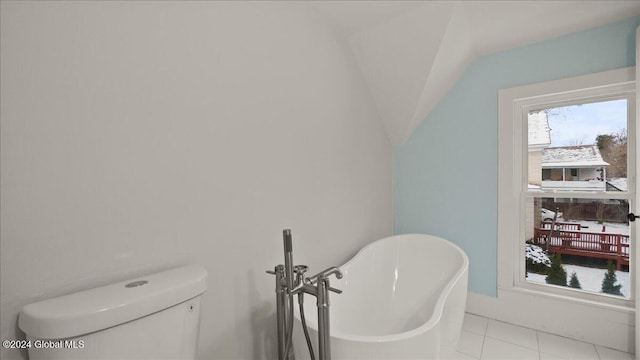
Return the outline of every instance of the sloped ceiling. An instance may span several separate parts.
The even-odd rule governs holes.
[[[625,1],[516,1],[343,1],[309,2],[311,6],[343,35],[351,46],[393,145],[401,145],[431,111],[476,57],[595,27],[634,16],[640,15],[640,0]]]

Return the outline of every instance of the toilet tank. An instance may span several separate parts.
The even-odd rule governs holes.
[[[19,328],[27,334],[29,358],[33,360],[42,359],[194,359],[197,345],[202,294],[206,291],[206,271],[201,266],[191,265],[51,299],[24,306],[19,316]]]

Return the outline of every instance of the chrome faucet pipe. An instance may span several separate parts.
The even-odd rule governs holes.
[[[276,311],[278,340],[278,354],[279,358],[283,358],[285,350],[286,340],[286,323],[287,295],[283,284],[285,273],[285,267],[281,264],[276,266],[274,270],[276,279]]]
[[[303,299],[300,297],[305,293],[315,296],[317,295],[316,287],[312,285],[310,281],[303,275],[309,268],[305,265],[297,265],[294,267],[294,271],[296,274],[296,282],[291,290],[291,294],[299,294],[299,299]]]
[[[328,278],[331,275],[335,275],[337,279],[342,279],[343,275],[340,269],[336,267],[330,267],[308,278],[311,283],[316,283],[320,277]]]
[[[286,336],[287,316],[286,312],[287,308],[287,298],[290,296],[287,294],[285,274],[285,266],[281,264],[275,266],[274,271],[267,270],[266,272],[275,276],[276,309],[277,329],[278,360],[284,359],[286,342],[287,340]]]
[[[330,337],[329,298],[329,279],[321,275],[319,276],[317,283],[317,303],[318,337],[318,342],[319,360],[331,360]]]
[[[306,293],[317,297],[317,286],[313,285],[308,279],[304,279],[304,280],[300,282],[292,289],[291,293],[294,294],[301,294]]]

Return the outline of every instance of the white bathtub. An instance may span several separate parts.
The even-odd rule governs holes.
[[[447,358],[456,347],[461,331],[466,302],[468,275],[468,257],[459,247],[439,237],[419,234],[409,234],[390,237],[373,242],[362,249],[348,262],[340,267],[345,277],[339,280],[331,276],[331,286],[343,290],[342,294],[330,293],[331,346],[332,359],[432,359]],[[316,355],[318,350],[317,341],[316,301],[313,296],[305,295],[305,315]],[[295,305],[294,353],[297,359],[310,359],[301,327],[297,301]]]

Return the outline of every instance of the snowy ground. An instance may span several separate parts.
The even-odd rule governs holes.
[[[601,289],[602,283],[606,269],[594,268],[567,264],[563,264],[563,267],[567,273],[567,283],[572,273],[576,272],[579,281],[583,290],[599,293]],[[570,221],[580,223],[582,232],[599,233],[620,234],[629,235],[629,228],[628,224],[610,223],[599,224],[593,221]],[[630,294],[630,287],[629,273],[622,271],[616,271],[617,283],[622,285],[621,292],[625,297],[629,298]],[[546,276],[529,272],[527,280],[532,282],[546,284],[545,280]],[[558,221],[562,222],[564,221],[561,217]]]
[[[622,223],[617,223],[605,222],[599,225],[596,221],[573,220],[567,221],[561,217],[557,218],[557,222],[562,223],[573,223],[580,224],[581,228],[580,232],[596,233],[619,234],[625,235],[629,235],[629,225]]]
[[[572,273],[576,272],[579,281],[583,290],[598,293],[600,292],[606,269],[593,268],[574,265],[567,265],[563,264],[563,267],[567,273],[567,282],[569,281]],[[629,298],[629,273],[622,271],[616,271],[617,283],[622,285],[621,290],[622,294],[627,298]],[[546,284],[546,275],[537,274],[529,272],[527,280],[532,282]]]
[[[599,224],[594,221],[571,221],[571,223],[579,223],[581,226],[581,232],[599,233],[601,232],[609,234],[616,234],[629,235],[629,225],[622,223],[614,223],[604,222],[603,224]],[[560,218],[559,222],[560,221],[565,221]]]

